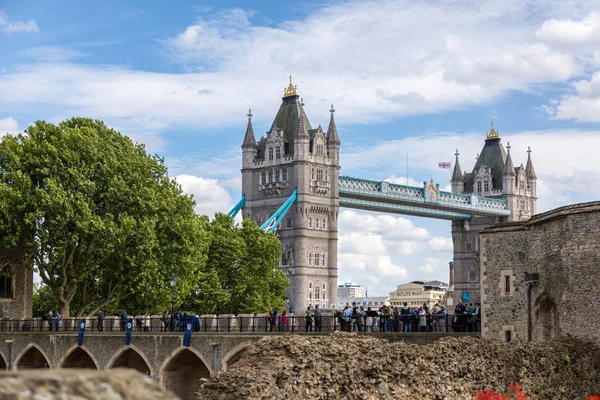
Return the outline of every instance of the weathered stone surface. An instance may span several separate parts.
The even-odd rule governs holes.
[[[117,370],[112,371],[66,370],[50,371],[50,370],[19,372],[6,372],[0,373],[0,400],[82,400],[86,399],[103,400],[154,400],[178,400],[179,398],[165,391],[150,379],[141,374],[131,370]]]
[[[482,328],[484,336],[494,339],[505,338],[505,331],[512,331],[512,339],[527,340],[527,285],[524,273],[539,273],[539,282],[533,286],[531,296],[532,340],[544,341],[556,336],[568,334],[600,344],[600,319],[597,315],[599,308],[598,283],[600,279],[600,241],[599,237],[600,217],[600,201],[571,205],[533,216],[529,221],[492,225],[481,232],[481,262],[483,299]],[[505,275],[511,278],[510,294],[505,292]]]
[[[472,338],[445,338],[427,345],[415,345],[360,336],[353,334],[340,333],[325,337],[288,336],[261,340],[248,349],[230,369],[212,378],[201,387],[199,394],[200,400],[259,399],[416,399],[470,399],[478,390],[489,389],[506,391],[511,382],[520,382],[531,399],[573,399],[600,392],[600,376],[596,371],[600,366],[600,349],[594,345],[583,343],[573,339],[562,339],[547,343],[505,343]]]

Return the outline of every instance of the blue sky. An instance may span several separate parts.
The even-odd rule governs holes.
[[[449,183],[450,171],[436,168],[439,161],[453,161],[457,147],[463,169],[471,169],[493,118],[505,144],[511,141],[514,164],[525,163],[527,146],[531,146],[538,179],[539,212],[574,202],[597,200],[600,194],[600,166],[597,162],[600,135],[600,1],[387,1],[332,1],[322,2],[222,1],[218,2],[106,1],[101,2],[0,0],[0,134],[21,131],[38,118],[57,122],[75,115],[99,118],[164,157],[171,173],[198,202],[197,212],[227,211],[240,195],[240,149],[248,108],[253,108],[255,133],[265,132],[276,113],[288,75],[293,73],[312,125],[327,126],[329,106],[334,103],[341,148],[342,173],[357,177],[404,182],[408,153],[410,182],[420,183],[432,177],[444,187]],[[447,280],[447,262],[451,259],[450,222],[344,210],[340,218],[339,279],[368,285],[370,294],[384,295],[405,281],[430,278]]]

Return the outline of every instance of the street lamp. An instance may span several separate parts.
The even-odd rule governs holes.
[[[177,278],[174,276],[173,276],[170,282],[171,289],[172,293],[172,299],[171,317],[171,332],[173,332],[173,328],[174,318],[173,319],[174,313],[174,289],[177,284]]]

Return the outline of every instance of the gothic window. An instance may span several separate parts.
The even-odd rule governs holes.
[[[311,166],[311,179],[313,179],[314,181],[315,177],[315,168],[312,168]]]
[[[270,171],[269,172],[269,183],[272,183],[274,180],[274,171],[272,170]]]
[[[328,172],[326,169],[325,174],[325,180],[328,181],[329,181]]]
[[[326,289],[326,285],[324,282],[322,285],[322,289],[325,290]]]
[[[323,146],[322,144],[318,144],[317,147],[317,152],[316,150],[317,156],[323,156]]]
[[[312,293],[313,292],[309,293],[309,299],[312,299]]]
[[[308,227],[311,228],[312,228],[312,219],[313,218],[309,217],[308,222]]]
[[[269,146],[268,153],[269,160],[273,160],[273,149],[274,148],[270,147]]]
[[[282,265],[288,265],[288,263],[287,252],[285,251],[283,252],[282,253]]]
[[[292,228],[292,222],[291,217],[287,217],[286,220],[286,228]]]
[[[261,183],[264,184],[266,183],[266,173],[264,170],[261,175]]]
[[[312,259],[313,255],[314,254],[310,253],[308,255],[308,265],[311,266],[312,264]],[[312,287],[312,284],[311,285]]]
[[[469,240],[466,240],[465,242],[466,252],[471,251],[472,248],[471,243]]]
[[[315,229],[320,229],[320,220],[321,219],[317,218],[315,220]]]
[[[485,181],[484,184],[484,190],[485,192],[489,192],[490,188],[489,190],[489,181]]]
[[[276,146],[275,155],[276,159],[280,159],[281,157],[280,146]]]
[[[322,266],[324,267],[328,266],[326,264],[326,254],[323,254],[322,259]]]
[[[317,176],[316,178],[318,181],[322,181],[323,179],[323,169],[317,169]]]
[[[479,195],[482,191],[482,184],[481,182],[477,182],[477,193],[479,193]]]
[[[288,173],[287,168],[284,168],[282,171],[282,181],[287,181],[288,179]]]
[[[315,256],[315,266],[320,266],[320,254],[316,253]]]
[[[0,271],[0,298],[9,299],[13,299],[13,280],[10,267],[7,267]]]
[[[312,291],[313,286],[312,282],[309,282],[309,289],[311,289]]]
[[[322,227],[324,230],[327,229],[327,220],[325,219],[323,219],[322,223]]]

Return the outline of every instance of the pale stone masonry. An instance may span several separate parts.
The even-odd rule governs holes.
[[[501,140],[500,135],[492,123],[491,130],[486,133],[486,139],[483,147],[471,172],[462,172],[458,158],[459,154],[457,149],[455,163],[451,181],[452,193],[461,194],[470,194],[480,197],[502,199],[507,201],[507,207],[511,212],[510,217],[484,217],[474,216],[471,220],[457,221],[452,221],[452,233],[454,257],[453,272],[450,281],[450,291],[453,295],[452,304],[456,304],[457,300],[469,298],[472,303],[481,302],[479,283],[481,275],[479,268],[480,252],[479,233],[487,226],[498,222],[517,221],[522,221],[526,220],[537,211],[537,179],[531,158],[531,150],[527,149],[527,158],[526,167],[522,164],[518,167],[514,167],[509,142],[505,150]]]
[[[539,281],[531,287],[532,340],[544,341],[556,336],[569,334],[584,340],[600,342],[600,256],[600,201],[567,206],[534,216],[529,221],[498,224],[485,228],[481,233],[481,283],[483,301],[482,320],[482,332],[485,337],[507,340],[507,330],[512,340],[527,340],[527,284],[524,273],[539,273]]]
[[[251,219],[260,224],[267,220],[297,188],[298,192],[297,200],[277,229],[276,233],[282,244],[282,254],[280,267],[290,281],[288,292],[288,305],[294,313],[301,314],[308,305],[325,308],[336,303],[337,275],[337,256],[339,197],[339,152],[340,144],[334,119],[334,110],[332,105],[330,122],[326,133],[320,126],[313,130],[304,110],[304,106],[290,77],[290,86],[285,89],[281,105],[269,131],[256,142],[250,114],[242,149],[242,191],[246,198],[242,213],[243,219]]]

